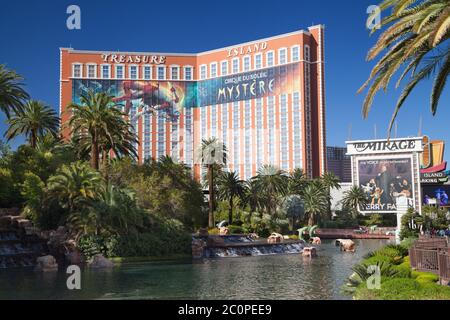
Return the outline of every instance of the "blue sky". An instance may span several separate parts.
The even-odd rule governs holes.
[[[26,88],[33,98],[43,100],[58,110],[59,92],[59,47],[71,47],[79,49],[166,52],[197,52],[213,49],[306,28],[311,25],[322,24],[326,26],[325,42],[326,72],[327,145],[343,145],[348,138],[350,125],[353,139],[374,138],[376,129],[378,138],[386,137],[387,128],[399,91],[392,86],[388,93],[378,93],[368,119],[364,120],[360,112],[364,95],[355,92],[366,79],[374,63],[365,62],[366,53],[376,40],[375,36],[369,37],[365,24],[367,16],[365,9],[381,0],[365,0],[267,1],[263,0],[253,1],[232,0],[222,1],[119,1],[111,0],[71,1],[59,0],[21,1],[3,1],[0,13],[0,63],[4,63],[25,77]],[[407,101],[399,115],[397,136],[414,136],[418,134],[419,118],[423,116],[423,132],[433,139],[449,140],[448,120],[450,116],[450,86],[445,89],[436,118],[429,111],[429,96],[432,83],[431,79],[419,86]],[[66,25],[66,7],[71,4],[77,4],[81,7],[82,21],[81,30],[67,30]],[[0,134],[5,132],[4,116],[0,114]],[[13,147],[21,142],[21,138],[12,142]]]

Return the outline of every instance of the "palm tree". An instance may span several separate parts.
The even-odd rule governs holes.
[[[307,185],[308,183],[308,179],[303,170],[299,168],[295,168],[293,172],[289,175],[289,192],[292,194],[301,195],[304,189]]]
[[[233,199],[237,198],[242,200],[244,196],[245,192],[245,182],[239,179],[239,175],[234,171],[229,172],[224,172],[219,176],[217,180],[218,190],[218,198],[221,200],[229,200],[229,215],[228,222],[231,226],[233,218],[233,208],[234,204]]]
[[[281,200],[287,193],[288,189],[288,185],[289,179],[285,172],[271,165],[263,165],[258,171],[256,176],[252,178],[255,182],[257,189],[262,198],[262,205],[266,210],[269,215],[275,214],[277,206]]]
[[[135,145],[137,142],[136,137],[130,129],[130,124],[124,118],[125,114],[119,109],[119,105],[115,104],[112,100],[113,97],[103,93],[96,93],[90,91],[86,94],[80,96],[80,104],[73,104],[69,105],[69,110],[73,113],[69,122],[75,143],[80,145],[83,150],[90,153],[91,159],[91,166],[98,170],[100,155],[101,153],[105,158],[112,150],[118,158],[122,155],[137,155]]]
[[[361,187],[355,186],[354,186],[349,190],[345,192],[344,191],[344,196],[342,202],[343,207],[350,210],[355,218],[358,213],[358,208],[363,207],[369,202],[369,201],[364,191]]]
[[[258,190],[257,182],[255,179],[251,179],[245,182],[245,192],[244,197],[242,203],[243,207],[248,205],[250,210],[249,209],[250,216],[249,214],[249,219],[251,219],[252,214],[260,208],[261,208],[262,202],[262,198]]]
[[[320,181],[321,181],[322,185],[326,188],[327,192],[328,215],[328,219],[331,220],[332,216],[331,209],[331,190],[332,188],[336,189],[340,189],[341,187],[339,178],[335,176],[332,172],[325,172],[321,177]]]
[[[4,112],[9,119],[11,112],[17,112],[21,111],[25,100],[29,99],[29,96],[22,87],[22,82],[23,78],[15,72],[6,68],[5,65],[0,64],[0,110]]]
[[[308,217],[308,226],[313,226],[317,220],[316,218],[322,214],[327,211],[327,195],[319,183],[310,183],[305,189],[303,193],[302,198],[304,205],[304,210]]]
[[[450,36],[450,8],[448,0],[420,0],[416,1],[406,0],[384,0],[379,6],[382,11],[392,8],[392,13],[382,20],[381,26],[389,26],[379,37],[377,42],[368,53],[367,60],[373,60],[387,48],[387,53],[379,60],[372,70],[368,79],[359,90],[359,93],[371,83],[363,105],[363,116],[367,117],[373,102],[375,94],[381,89],[386,90],[394,74],[398,71],[402,72],[396,84],[398,88],[402,80],[409,74],[411,78],[404,88],[397,102],[389,127],[389,133],[399,111],[406,99],[418,83],[436,73],[433,84],[430,101],[432,114],[435,115],[440,97],[443,91],[450,68],[450,46],[446,43]],[[376,28],[371,31],[375,32]]]
[[[24,105],[22,110],[15,112],[7,121],[9,127],[5,135],[8,141],[23,133],[27,138],[32,148],[36,148],[37,140],[43,137],[47,134],[51,134],[54,138],[57,136],[59,128],[59,118],[54,110],[40,101],[30,100]]]
[[[73,211],[77,210],[89,200],[98,199],[104,189],[103,179],[99,173],[93,170],[88,166],[82,162],[78,161],[69,165],[64,165],[57,171],[55,175],[50,177],[47,182],[47,188],[49,197],[57,200],[63,208]]]
[[[225,144],[219,141],[214,137],[207,139],[203,139],[202,142],[200,152],[200,158],[201,164],[207,168],[207,176],[209,195],[209,205],[208,226],[212,229],[214,226],[214,204],[215,200],[214,189],[214,168],[217,166],[221,167],[225,165],[227,160],[227,152]]]

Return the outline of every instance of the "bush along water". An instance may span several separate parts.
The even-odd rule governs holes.
[[[352,268],[353,272],[343,289],[346,294],[351,295],[357,300],[423,300],[450,299],[450,287],[446,286],[442,286],[437,283],[438,276],[430,273],[414,271],[411,270],[408,254],[408,248],[411,243],[409,239],[398,245],[388,245],[381,249],[367,254],[361,262]],[[369,270],[374,267],[379,268],[380,276],[380,284],[379,288],[373,286],[373,271]]]

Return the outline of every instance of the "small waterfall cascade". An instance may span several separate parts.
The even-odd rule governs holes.
[[[0,269],[26,267],[33,267],[36,263],[36,258],[48,252],[46,241],[35,234],[32,231],[31,223],[27,220],[16,216],[2,216],[0,219]]]
[[[301,253],[305,245],[304,240],[284,240],[283,242],[273,243],[268,243],[266,239],[257,240],[245,235],[229,235],[223,236],[212,235],[205,237],[194,236],[193,239],[195,250],[194,256],[206,258],[223,258],[230,257],[255,256],[281,254],[296,254]]]

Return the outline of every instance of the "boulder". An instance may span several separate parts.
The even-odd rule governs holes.
[[[311,243],[314,245],[320,245],[321,243],[321,239],[318,237],[312,237],[311,239]]]
[[[199,235],[199,236],[203,237],[207,237],[209,234],[208,229],[206,228],[200,228],[198,233]]]
[[[354,252],[355,250],[355,244],[352,240],[348,239],[337,239],[336,242],[336,244],[340,246],[340,250],[346,252]]]
[[[75,240],[67,240],[64,245],[66,249],[65,256],[65,262],[70,265],[76,264],[77,265],[82,264],[84,260],[82,255],[80,251],[77,247],[76,242]]]
[[[260,238],[259,237],[256,233],[250,233],[248,236],[248,238],[252,240],[256,240]]]
[[[49,255],[45,255],[47,256],[38,257],[36,262],[37,262],[35,269],[35,271],[41,272],[56,271],[58,270],[58,263],[57,265],[56,260],[53,256]]]
[[[219,230],[219,235],[229,235],[230,232],[229,231],[228,227],[220,227]]]
[[[92,268],[98,268],[96,269],[105,268],[111,268],[114,266],[113,262],[106,258],[101,254],[96,254],[93,258],[89,265]]]
[[[283,236],[281,234],[277,233],[273,233],[268,237],[267,242],[270,243],[279,243],[283,242]]]
[[[204,250],[206,246],[206,242],[204,240],[200,239],[193,239],[191,244],[192,256],[193,258],[198,259],[203,258],[204,254]]]
[[[302,251],[302,256],[307,257],[316,257],[317,255],[316,248],[314,247],[304,247]]]

